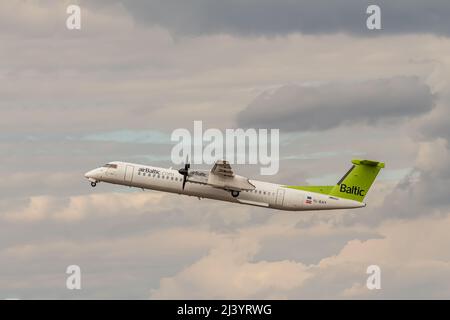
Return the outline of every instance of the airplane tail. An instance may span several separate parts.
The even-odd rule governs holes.
[[[368,191],[381,169],[385,167],[385,163],[369,160],[356,160],[352,160],[352,166],[348,172],[344,175],[336,185],[332,186],[285,186],[294,189],[307,191],[324,194],[332,196],[354,200],[361,202],[363,201]]]
[[[378,174],[381,169],[385,167],[385,163],[369,160],[352,160],[353,165],[350,169],[332,189],[329,193],[330,196],[334,196],[358,201],[362,202]]]

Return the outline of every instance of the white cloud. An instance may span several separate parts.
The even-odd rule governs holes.
[[[258,298],[289,298],[293,299],[313,297],[322,298],[369,298],[382,297],[389,298],[448,297],[450,293],[450,281],[444,280],[450,272],[450,256],[447,245],[450,240],[447,230],[450,226],[450,216],[438,218],[423,218],[411,221],[394,220],[386,222],[376,230],[382,238],[364,241],[356,240],[349,241],[338,254],[322,259],[318,264],[306,265],[299,261],[254,261],[253,258],[259,249],[259,241],[251,241],[247,240],[247,230],[241,230],[239,235],[232,239],[221,239],[224,243],[212,249],[209,254],[177,274],[161,280],[159,289],[152,291],[151,298],[235,298],[239,299]],[[382,287],[381,291],[367,289],[365,285],[367,277],[366,268],[372,264],[380,265],[382,272]],[[259,238],[264,238],[270,226],[266,225],[258,230]],[[444,281],[436,290],[433,286],[437,281]],[[279,236],[286,231],[278,229]],[[336,231],[328,228],[329,234]]]
[[[66,221],[75,221],[85,219],[89,215],[102,216],[106,218],[116,215],[136,214],[151,213],[150,207],[157,206],[161,209],[161,201],[164,195],[161,193],[148,193],[138,192],[134,193],[93,194],[92,195],[72,196],[65,201],[61,201],[59,197],[43,196],[31,196],[28,204],[22,208],[11,211],[4,214],[5,221],[26,221],[30,222],[39,220],[50,219]]]
[[[439,138],[433,141],[421,142],[419,145],[419,150],[418,155],[416,161],[416,167],[421,170],[425,172],[437,173],[446,171],[449,167],[450,161],[450,152],[448,148],[448,141],[442,138]]]
[[[150,298],[159,299],[182,299],[187,297],[191,299],[220,298],[227,298],[256,297],[263,292],[271,297],[276,297],[286,291],[302,284],[309,276],[306,271],[306,267],[293,261],[285,261],[269,262],[265,261],[255,262],[247,261],[255,254],[256,245],[253,240],[243,238],[229,239],[212,249],[209,254],[178,274],[174,277],[165,278],[161,279],[161,289],[153,292]]]

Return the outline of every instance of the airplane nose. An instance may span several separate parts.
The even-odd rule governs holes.
[[[93,171],[95,170],[91,170],[87,172],[86,172],[84,176],[88,179],[93,177]]]

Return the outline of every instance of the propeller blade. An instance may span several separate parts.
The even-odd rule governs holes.
[[[185,189],[186,179],[187,181],[187,176],[185,175],[183,179],[182,188],[183,191]]]
[[[189,171],[190,165],[188,155],[186,156],[186,160],[184,168],[179,169],[178,171],[182,176],[183,174],[183,178],[182,189],[184,190],[188,175],[189,175]]]
[[[190,167],[189,158],[189,155],[186,156],[185,168],[187,171]]]

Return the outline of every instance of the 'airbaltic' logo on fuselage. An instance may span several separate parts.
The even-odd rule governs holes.
[[[352,186],[348,186],[344,184],[341,184],[340,187],[340,192],[344,193],[355,194],[353,195],[364,196],[365,194],[365,190],[361,189],[360,187]]]

